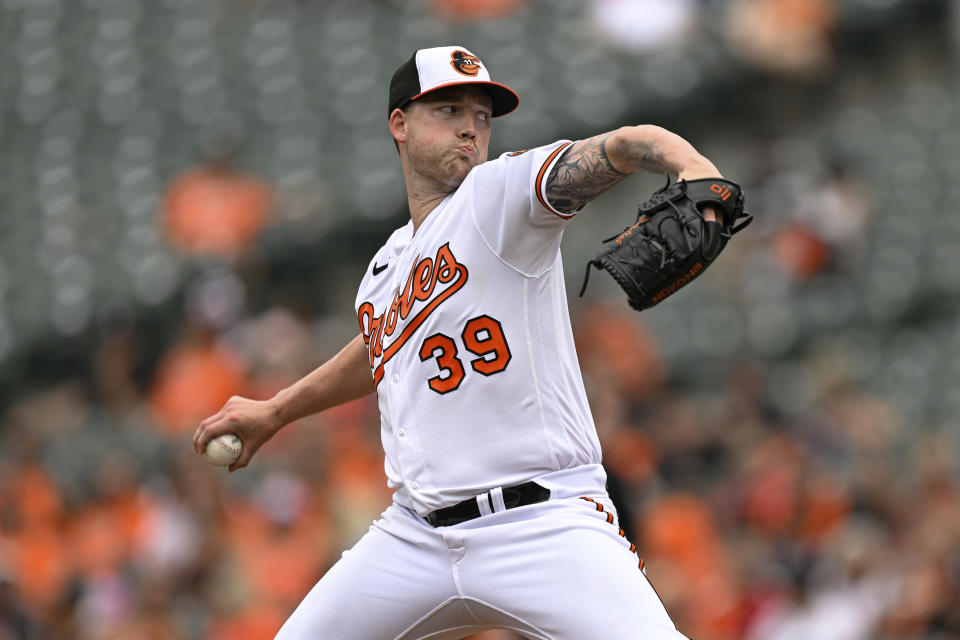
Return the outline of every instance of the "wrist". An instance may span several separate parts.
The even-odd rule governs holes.
[[[722,176],[716,166],[709,160],[705,157],[698,154],[686,159],[682,162],[678,172],[678,179],[682,179],[691,180],[705,178],[717,178]]]
[[[265,402],[273,433],[274,434],[294,419],[289,414],[286,400],[287,390],[282,390]]]

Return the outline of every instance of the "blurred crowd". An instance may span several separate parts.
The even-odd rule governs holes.
[[[368,401],[344,407],[286,429],[262,450],[253,469],[234,476],[207,463],[190,449],[189,438],[199,419],[215,411],[232,393],[263,397],[307,371],[320,351],[307,322],[279,309],[249,320],[230,335],[220,335],[199,317],[190,321],[144,387],[133,378],[140,344],[136,335],[119,331],[102,339],[87,379],[73,379],[22,399],[6,412],[0,438],[4,455],[0,467],[0,583],[3,587],[0,614],[0,638],[268,638],[343,549],[353,543],[390,499],[383,478],[376,405]]]
[[[951,638],[960,633],[960,481],[955,442],[941,433],[903,440],[904,431],[913,427],[887,400],[858,388],[839,383],[800,413],[785,414],[771,395],[769,371],[757,362],[739,361],[716,390],[671,389],[627,373],[637,368],[656,371],[655,348],[632,321],[610,309],[590,309],[580,323],[585,367],[594,411],[610,470],[624,481],[638,508],[635,523],[650,577],[680,629],[692,638],[816,639]],[[635,345],[631,359],[613,345],[605,356],[596,332],[609,334],[620,315],[616,343]],[[608,355],[621,363],[612,372]]]
[[[313,584],[390,501],[382,469],[377,407],[369,398],[289,426],[260,451],[250,468],[231,475],[196,456],[188,442],[194,426],[233,393],[266,397],[313,367],[317,355],[334,346],[310,319],[276,307],[220,331],[200,316],[192,318],[144,385],[135,380],[139,336],[122,330],[102,337],[88,377],[73,379],[24,397],[4,412],[0,446],[0,638],[154,638],[269,639]],[[575,306],[578,349],[607,467],[617,486],[622,514],[645,559],[648,575],[682,632],[700,640],[764,639],[889,640],[956,638],[960,633],[960,473],[954,442],[939,434],[903,439],[912,426],[885,398],[840,383],[800,413],[785,414],[773,399],[764,364],[745,358],[735,363],[716,389],[678,388],[670,385],[655,339],[621,304],[601,302]]]
[[[674,0],[667,2],[656,0],[592,0],[589,4],[587,25],[608,45],[630,53],[646,53],[687,46],[694,40],[712,32],[721,34],[733,51],[745,62],[765,71],[795,77],[813,77],[830,71],[833,59],[832,38],[838,19],[840,0]],[[432,0],[434,12],[446,19],[470,20],[506,18],[530,3],[524,0]],[[720,25],[710,24],[715,18]]]
[[[695,640],[942,640],[960,637],[960,457],[950,371],[960,371],[960,342],[909,341],[899,379],[894,355],[863,353],[923,327],[891,314],[925,290],[954,336],[960,292],[960,231],[942,223],[942,212],[956,201],[949,173],[958,166],[960,85],[921,83],[888,113],[855,105],[840,112],[822,147],[811,136],[720,144],[729,160],[755,158],[742,174],[757,221],[699,283],[649,313],[634,315],[619,298],[570,299],[579,357],[623,526],[645,559],[648,575],[682,633]],[[347,317],[291,297],[263,295],[284,286],[258,253],[264,236],[282,220],[316,218],[338,179],[303,198],[286,182],[357,169],[379,147],[356,144],[359,160],[325,159],[330,151],[284,115],[288,88],[307,103],[296,81],[274,82],[276,60],[299,72],[292,28],[268,17],[249,29],[267,121],[277,126],[277,162],[291,173],[265,177],[243,165],[244,121],[228,117],[198,131],[196,165],[180,164],[162,184],[164,129],[152,118],[117,145],[114,188],[132,228],[118,243],[142,277],[131,291],[141,300],[98,315],[59,288],[53,296],[66,310],[53,329],[89,339],[88,360],[61,375],[45,370],[43,383],[23,379],[0,407],[0,640],[188,639],[241,640],[270,639],[301,598],[388,504],[376,402],[371,397],[292,424],[262,448],[248,468],[232,475],[195,455],[189,441],[195,426],[234,394],[265,399],[311,370],[357,333]],[[649,61],[694,41],[708,49],[718,43],[746,68],[796,81],[822,78],[834,69],[835,37],[845,6],[891,8],[897,0],[594,0],[574,22],[612,50]],[[88,237],[58,228],[88,187],[60,162],[78,150],[83,117],[51,117],[35,162],[53,162],[37,187],[52,255]],[[26,123],[43,121],[44,84],[28,73],[37,58],[27,45],[53,36],[56,21],[73,8],[48,0],[54,18],[26,21],[19,41],[25,77],[18,115]],[[543,6],[533,0],[433,0],[422,3],[445,21],[504,21]],[[96,1],[83,4],[102,11],[98,38],[124,40],[151,6]],[[185,20],[172,29],[177,38],[204,40],[215,21],[186,0],[162,3]],[[644,71],[644,81],[665,90],[688,70],[693,88],[700,72],[673,57],[663,83]],[[565,60],[564,80],[580,85],[599,59],[586,55]],[[874,340],[858,351],[828,336],[841,328]],[[93,276],[66,259],[57,272],[71,287]],[[22,190],[13,169],[0,175],[0,204]],[[360,105],[383,90],[360,82],[346,85]],[[903,396],[930,399],[941,414],[909,411]],[[0,254],[0,294],[16,288],[4,270],[21,263]],[[353,285],[325,276],[308,279],[349,297]],[[185,48],[183,66],[204,75],[206,58]],[[361,200],[390,189],[358,189],[356,181],[338,185]],[[564,103],[573,118],[591,114],[576,95]],[[186,74],[184,100],[207,87]],[[589,223],[567,235],[573,239],[598,236]],[[342,33],[359,38],[365,29],[346,19]],[[34,260],[34,244],[8,236],[23,248],[24,260]],[[342,111],[361,115],[343,95],[332,102]],[[340,65],[367,63],[345,47]],[[27,1],[7,0],[1,11],[27,8]],[[878,378],[895,382],[889,393],[868,381]],[[613,89],[595,92],[611,110]],[[125,62],[104,48],[103,65]],[[131,65],[147,84],[156,79],[137,64]],[[483,640],[516,640],[504,633],[487,633]],[[557,3],[558,11],[580,10],[577,2]],[[0,166],[17,169],[0,147]],[[381,135],[371,125],[343,129]],[[550,100],[533,97],[530,108],[536,111]],[[922,362],[937,362],[938,380]],[[0,315],[0,357],[6,336]],[[120,226],[107,215],[102,230]],[[414,8],[406,18],[423,27]],[[9,137],[28,144],[30,132]],[[99,254],[115,249],[102,239]]]
[[[154,346],[129,317],[102,324],[87,373],[19,397],[0,417],[0,638],[173,639],[251,640],[271,637],[303,596],[388,503],[376,403],[368,398],[291,425],[263,447],[250,467],[232,475],[194,455],[189,440],[195,426],[235,394],[264,399],[303,376],[353,335],[354,327],[279,304],[255,311],[248,300],[258,281],[242,273],[242,246],[184,246],[180,250],[221,256],[187,287],[180,323],[156,361],[144,362]],[[958,637],[960,626],[960,461],[950,432],[922,431],[888,399],[850,382],[843,353],[808,351],[797,364],[817,374],[818,389],[806,404],[790,406],[769,362],[744,353],[728,360],[714,384],[691,384],[675,378],[654,332],[619,300],[573,301],[574,328],[583,373],[624,527],[645,559],[648,575],[682,633],[699,640],[934,640]],[[732,248],[725,270],[759,262],[791,292],[823,273],[848,271],[873,209],[862,185],[841,166],[826,166],[818,180],[783,169],[768,171],[753,192],[769,216],[752,238]],[[233,198],[192,201],[215,210],[201,219],[216,227]],[[513,638],[493,631],[480,638]]]

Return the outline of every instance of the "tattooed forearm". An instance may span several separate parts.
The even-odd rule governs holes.
[[[689,179],[710,175],[720,175],[715,166],[700,154],[683,138],[665,129],[652,125],[640,125],[631,127],[625,127],[572,144],[556,163],[547,179],[545,189],[548,200],[557,210],[565,213],[575,211],[631,173],[643,170],[654,173],[670,173]]]
[[[621,139],[616,146],[616,154],[622,158],[633,168],[637,170],[643,170],[655,173],[666,173],[671,169],[666,163],[664,152],[661,147],[653,141]]]
[[[560,211],[565,212],[575,211],[624,178],[627,174],[618,171],[611,162],[605,149],[606,139],[611,136],[612,132],[575,143],[566,151],[556,164],[548,177],[545,189],[550,204]]]

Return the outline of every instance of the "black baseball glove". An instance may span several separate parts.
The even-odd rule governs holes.
[[[652,197],[639,205],[636,223],[628,227],[621,234],[603,241],[609,245],[588,264],[580,296],[586,289],[591,266],[608,271],[627,294],[630,306],[639,311],[654,306],[696,278],[717,258],[729,239],[752,221],[752,216],[744,211],[744,195],[738,184],[724,179],[685,180],[671,184],[668,176],[667,185],[656,191]],[[705,221],[702,211],[707,206],[712,207],[723,221]]]

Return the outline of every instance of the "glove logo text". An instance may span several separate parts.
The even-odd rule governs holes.
[[[646,223],[650,219],[646,216],[643,216],[634,224],[629,227],[615,239],[616,244],[621,244],[624,239],[632,234],[637,228]]]
[[[704,268],[702,263],[697,262],[688,272],[660,291],[651,298],[654,303],[659,302],[679,289],[695,278]]]
[[[729,188],[725,186],[720,184],[715,183],[710,186],[710,191],[719,195],[721,200],[722,201],[726,201],[732,194]]]

